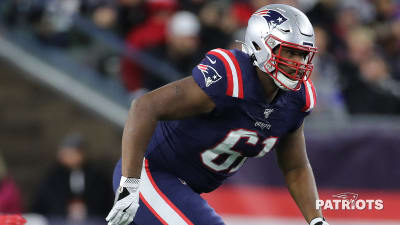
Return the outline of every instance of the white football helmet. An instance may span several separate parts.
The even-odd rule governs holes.
[[[308,79],[313,69],[312,60],[316,52],[314,32],[312,25],[306,15],[299,10],[291,6],[280,4],[271,4],[258,9],[249,19],[242,50],[252,57],[254,65],[271,76],[278,87],[284,90],[299,90],[301,86],[301,81]],[[305,59],[301,62],[285,58],[280,55],[282,47],[291,48],[302,51],[306,53]],[[294,71],[292,74],[286,72],[278,65],[285,65]]]

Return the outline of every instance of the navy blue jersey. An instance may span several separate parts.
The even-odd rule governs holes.
[[[216,107],[211,113],[182,120],[170,121],[160,121],[150,142],[145,156],[152,165],[156,165],[160,169],[169,171],[184,181],[197,192],[208,192],[214,190],[228,177],[232,175],[241,167],[248,157],[260,157],[271,151],[283,136],[301,126],[304,118],[315,105],[315,91],[311,81],[304,81],[299,91],[279,91],[273,102],[267,102],[263,89],[251,60],[248,55],[238,50],[215,49],[207,53],[204,59],[193,69],[192,76],[201,89],[215,102]]]

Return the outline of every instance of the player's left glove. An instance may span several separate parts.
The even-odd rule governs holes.
[[[315,218],[312,220],[311,221],[309,225],[329,225],[325,220],[324,218],[318,217],[316,218]]]
[[[135,215],[138,209],[139,205],[139,189],[140,179],[132,178],[127,178],[122,176],[120,182],[120,186],[116,192],[115,200],[114,205],[110,212],[106,218],[106,221],[108,221],[108,225],[127,225],[132,222]]]

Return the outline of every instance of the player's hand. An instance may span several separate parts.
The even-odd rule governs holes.
[[[138,209],[139,205],[139,189],[140,179],[132,178],[128,178],[121,176],[120,186],[116,192],[115,200],[114,205],[110,212],[106,218],[108,225],[127,225],[132,222],[135,215]]]
[[[316,218],[314,218],[310,223],[310,225],[329,225],[325,220],[324,218],[318,217]]]

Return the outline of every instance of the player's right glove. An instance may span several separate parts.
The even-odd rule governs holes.
[[[325,220],[324,218],[318,217],[316,218],[315,218],[312,220],[311,221],[309,225],[329,225]]]
[[[139,189],[140,179],[132,178],[127,178],[122,176],[120,182],[120,186],[116,192],[114,205],[110,212],[106,218],[106,221],[108,221],[108,225],[127,225],[132,222],[135,215],[138,209],[139,205]]]

